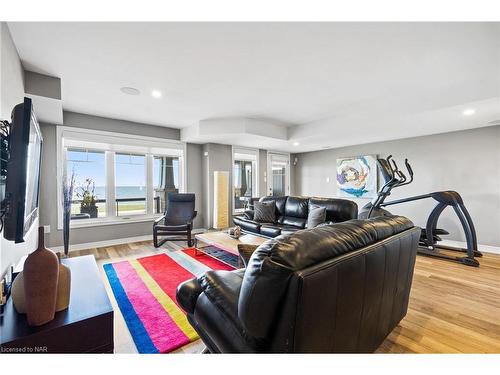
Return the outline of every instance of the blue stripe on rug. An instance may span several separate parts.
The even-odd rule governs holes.
[[[158,353],[157,349],[154,345],[149,336],[128,298],[114,269],[112,264],[105,264],[103,267],[105,271],[117,302],[139,353]]]

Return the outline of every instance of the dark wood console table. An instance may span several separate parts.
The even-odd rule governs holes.
[[[71,269],[71,291],[69,309],[56,313],[54,320],[39,327],[31,327],[27,325],[26,316],[17,313],[10,297],[0,318],[0,353],[112,353],[114,348],[113,333],[113,310],[100,275],[97,265],[93,256],[89,255],[61,260]]]

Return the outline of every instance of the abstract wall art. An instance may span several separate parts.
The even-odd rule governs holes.
[[[376,196],[377,192],[377,159],[375,155],[365,155],[363,156],[359,156],[337,159],[337,178],[338,196],[352,198],[372,198]]]

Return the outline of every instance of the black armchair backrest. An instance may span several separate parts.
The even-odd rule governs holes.
[[[408,218],[394,216],[375,218],[368,220],[352,220],[342,223],[323,226],[272,239],[260,246],[253,254],[246,269],[238,302],[238,315],[249,334],[258,339],[269,341],[273,337],[276,350],[292,351],[298,348],[304,350],[311,347],[306,335],[309,329],[317,335],[330,335],[332,331],[325,328],[334,323],[339,313],[344,320],[353,315],[353,322],[364,302],[368,310],[362,314],[372,314],[377,305],[376,301],[364,301],[371,298],[370,285],[375,286],[376,292],[385,294],[381,297],[388,306],[394,301],[389,289],[397,286],[396,293],[406,298],[409,277],[408,270],[413,267],[419,231]],[[328,345],[334,345],[323,336],[314,349],[329,351]],[[392,281],[385,287],[381,285],[387,275]],[[394,245],[387,247],[384,241],[391,241]],[[345,299],[337,306],[337,300],[341,297]],[[412,238],[402,241],[399,236]],[[400,268],[405,268],[401,272],[401,280],[398,275]],[[340,324],[350,323],[340,320]]]
[[[165,222],[171,224],[184,224],[189,221],[193,219],[195,215],[195,194],[189,193],[169,193],[167,197],[168,202],[167,209],[165,213]]]

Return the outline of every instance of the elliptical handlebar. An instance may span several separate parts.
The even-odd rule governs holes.
[[[399,168],[395,160],[394,160],[390,154],[386,159],[380,158],[377,160],[385,181],[385,183],[379,191],[378,195],[371,201],[371,208],[369,211],[368,218],[371,217],[372,210],[382,207],[386,197],[390,195],[392,189],[398,187],[410,184],[413,181],[414,173],[408,159],[405,159],[405,164],[409,177],[403,172]]]

